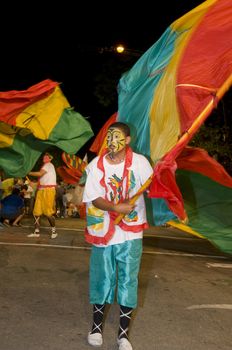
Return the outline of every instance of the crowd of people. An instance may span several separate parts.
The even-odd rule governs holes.
[[[50,158],[48,157],[53,170],[53,184],[49,183],[50,175],[44,179],[44,175],[39,172],[30,172],[26,178],[3,178],[2,174],[0,174],[0,227],[9,226],[22,226],[22,220],[26,217],[34,216],[35,222],[35,231],[28,237],[39,237],[39,221],[38,217],[42,215],[46,216],[51,222],[51,227],[55,227],[55,218],[62,218],[62,219],[70,217],[75,218],[83,217],[83,211],[80,212],[81,206],[76,204],[77,200],[73,201],[73,193],[75,190],[75,186],[71,186],[60,180],[57,182],[55,170]],[[46,210],[41,210],[41,195],[45,192],[51,192],[51,186],[53,189],[53,194],[51,198],[43,198]],[[57,234],[53,228],[51,235],[51,237],[56,238]],[[47,212],[48,208],[48,204],[49,202],[51,207],[49,213]],[[47,153],[43,156],[47,159]],[[43,168],[43,165],[40,170]]]
[[[20,226],[22,220],[24,216],[32,214],[37,183],[27,179],[17,178],[9,178],[4,181],[0,178],[0,224],[7,226],[11,225],[14,226]]]

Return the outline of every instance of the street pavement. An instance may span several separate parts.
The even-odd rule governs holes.
[[[5,227],[0,228],[0,244],[10,244],[35,245],[67,247],[77,247],[85,249],[90,249],[90,245],[86,243],[84,238],[85,220],[78,218],[56,218],[56,224],[58,236],[54,239],[50,239],[50,228],[47,219],[43,217],[41,219],[41,233],[39,238],[31,238],[26,236],[34,231],[34,220],[32,216],[27,216],[22,221],[22,227]],[[143,243],[146,250],[172,251],[181,252],[187,254],[199,254],[204,255],[227,256],[221,251],[212,245],[208,240],[202,239],[170,226],[164,227],[151,226],[149,229],[145,230]]]
[[[85,220],[70,218],[56,220],[58,238],[50,239],[48,223],[44,217],[41,222],[41,234],[39,238],[30,238],[26,236],[33,231],[33,217],[27,217],[22,221],[23,227],[5,227],[0,230],[0,316],[1,341],[0,350],[90,350],[94,348],[87,344],[86,337],[92,321],[92,307],[89,303],[88,292],[88,282],[90,247],[84,240]],[[150,227],[144,234],[144,248],[140,270],[138,307],[133,315],[130,337],[134,350],[231,350],[231,320],[232,300],[231,259],[229,260],[207,241],[187,234],[171,227]],[[119,350],[116,344],[119,316],[117,303],[108,308],[104,331],[104,343],[100,350]]]

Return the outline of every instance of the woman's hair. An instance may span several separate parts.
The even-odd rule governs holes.
[[[115,122],[111,124],[108,129],[113,128],[117,128],[121,130],[126,136],[130,136],[130,129],[128,125],[124,123],[120,122]]]

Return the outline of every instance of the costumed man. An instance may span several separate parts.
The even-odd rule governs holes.
[[[107,150],[100,156],[95,157],[86,168],[86,182],[82,201],[86,203],[87,222],[86,235],[86,241],[92,244],[90,261],[89,284],[89,290],[90,304],[93,304],[93,323],[92,328],[88,335],[88,343],[93,346],[99,346],[103,344],[102,330],[105,305],[114,303],[116,286],[117,283],[117,302],[120,306],[119,328],[117,342],[120,350],[132,350],[132,346],[128,339],[129,324],[133,310],[137,305],[138,277],[142,252],[142,244],[143,230],[147,228],[146,209],[143,194],[139,195],[135,204],[130,204],[129,199],[133,197],[153,174],[153,170],[148,160],[142,155],[133,152],[129,145],[131,139],[129,125],[119,122],[110,125],[107,132]],[[120,213],[123,218],[119,223],[115,225],[115,219]]]
[[[51,162],[53,158],[49,153],[45,153],[43,157],[43,165],[39,171],[35,172],[31,172],[27,175],[38,177],[38,183],[33,213],[35,220],[35,228],[34,233],[29,234],[28,237],[40,237],[40,217],[44,214],[47,218],[51,227],[51,238],[53,239],[57,237],[57,234],[55,224],[55,219],[56,207],[55,203],[56,191],[56,173],[54,165]]]

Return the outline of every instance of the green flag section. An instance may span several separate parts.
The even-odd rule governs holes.
[[[76,112],[71,108],[66,108],[63,112],[59,121],[55,126],[51,132],[49,136],[49,144],[56,146],[63,150],[67,153],[74,154],[93,136],[93,132],[89,123],[82,115]]]
[[[51,132],[48,140],[42,140],[35,137],[32,133],[28,133],[23,129],[11,126],[4,123],[0,123],[0,137],[2,140],[4,135],[14,135],[12,144],[7,147],[0,147],[0,167],[4,172],[7,177],[25,177],[33,167],[40,156],[46,149],[52,146],[55,146],[70,154],[75,154],[93,135],[93,133],[89,123],[81,115],[70,108],[66,108],[63,112],[60,119]]]
[[[232,255],[232,188],[225,187],[205,176],[188,171],[178,170],[177,173],[177,181],[182,193],[184,200],[187,213],[189,220],[188,226],[178,223],[178,221],[173,221],[173,225],[189,233],[198,235],[207,239],[215,246],[225,253]]]
[[[31,87],[27,90],[21,91],[13,91],[0,93],[0,167],[8,177],[25,177],[31,170],[42,153],[48,148],[52,146],[57,147],[70,154],[74,154],[94,135],[90,124],[83,116],[71,108],[66,98],[63,94],[58,84],[49,80],[46,80]]]
[[[13,144],[9,147],[4,148],[0,148],[0,167],[4,172],[6,177],[25,177],[33,167],[40,156],[49,146],[46,142],[42,142],[37,140],[32,134],[25,136],[21,136],[19,132],[15,137]],[[1,123],[0,126],[1,129]]]

